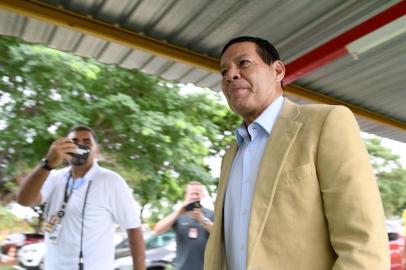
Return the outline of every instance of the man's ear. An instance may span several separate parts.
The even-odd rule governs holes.
[[[285,75],[285,66],[282,61],[278,60],[276,61],[275,61],[271,64],[273,65],[276,72],[276,80],[279,82],[281,82],[283,79]]]
[[[96,154],[95,152],[96,156],[97,158],[100,154],[100,149],[98,145],[96,145],[96,150],[95,148],[96,152]]]

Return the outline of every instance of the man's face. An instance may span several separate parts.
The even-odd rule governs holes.
[[[68,138],[70,138],[75,144],[84,145],[88,147],[89,147],[89,155],[86,161],[84,162],[79,161],[81,160],[72,160],[76,158],[72,157],[71,163],[75,166],[89,165],[92,164],[97,156],[98,152],[98,148],[96,143],[92,135],[89,131],[79,130],[81,131],[76,131],[69,133]]]
[[[186,202],[190,202],[197,201],[201,200],[203,193],[202,186],[198,185],[191,185],[187,186],[185,197]]]
[[[275,61],[270,65],[266,64],[258,54],[256,44],[252,42],[241,42],[230,45],[224,53],[221,59],[220,66],[222,77],[222,91],[226,98],[231,109],[235,112],[243,117],[247,124],[252,122],[278,97],[282,94],[282,89],[280,85],[284,75],[284,67],[282,61]]]

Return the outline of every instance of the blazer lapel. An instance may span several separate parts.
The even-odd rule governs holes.
[[[216,204],[218,203],[219,205],[224,206],[224,198],[230,172],[233,161],[238,147],[236,142],[234,142],[230,147],[226,153],[226,154],[224,158],[221,170],[221,178],[219,182],[218,193],[216,200]],[[221,211],[221,217],[222,219],[222,215],[223,211]],[[223,209],[223,207],[220,208]]]
[[[273,128],[263,155],[259,171],[257,176],[253,200],[249,226],[247,266],[249,266],[259,240],[263,232],[264,227],[270,212],[275,192],[285,161],[290,149],[293,144],[303,123],[294,120],[300,115],[299,106],[285,98],[283,107],[278,119]]]
[[[208,265],[213,266],[206,269],[226,269],[225,265],[226,265],[225,249],[224,240],[224,224],[223,215],[224,199],[230,171],[234,157],[237,151],[237,144],[238,143],[234,142],[227,151],[223,159],[223,162],[221,168],[221,177],[219,183],[217,194],[215,212],[215,223],[213,228],[210,234],[210,238],[208,244],[210,252],[205,255],[211,263],[205,262],[205,266]]]

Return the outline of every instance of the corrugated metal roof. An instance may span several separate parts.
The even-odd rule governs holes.
[[[405,88],[406,76],[406,35],[402,35],[392,41],[375,48],[361,55],[359,60],[355,60],[350,56],[344,57],[320,69],[297,81],[297,84],[317,91],[324,94],[359,106],[406,123],[406,113],[405,109],[406,93]]]
[[[221,48],[230,38],[240,35],[258,36],[270,40],[279,49],[282,59],[287,63],[304,54],[393,5],[401,1],[374,0],[331,0],[327,1],[299,0],[269,0],[204,0],[200,1],[182,0],[155,0],[151,1],[121,0],[48,0],[43,2],[105,22],[209,56],[219,57]],[[343,101],[396,120],[402,123],[406,123],[406,96],[404,88],[406,69],[406,35],[404,34],[361,55],[360,60],[354,60],[350,56],[342,58],[298,80],[295,84]],[[0,10],[0,34],[17,36],[31,42],[44,43],[59,50],[68,51],[86,57],[91,57],[103,62],[158,75],[165,79],[194,84],[219,91],[221,78],[218,74],[141,51],[20,15]],[[362,130],[382,136],[406,142],[406,131],[389,127],[359,118]]]

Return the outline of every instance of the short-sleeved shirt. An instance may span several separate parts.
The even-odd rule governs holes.
[[[51,243],[48,232],[45,236],[46,249],[45,270],[67,270],[78,269],[82,222],[82,213],[87,189],[89,188],[85,208],[85,216],[83,226],[83,246],[84,270],[113,270],[114,256],[114,231],[116,222],[124,229],[140,228],[139,208],[134,200],[130,189],[126,182],[116,172],[100,167],[96,162],[81,180],[83,184],[79,187],[74,188],[67,203],[65,214],[61,221],[62,227],[56,243]],[[46,221],[51,216],[56,214],[63,202],[67,182],[70,178],[71,167],[58,170],[52,170],[41,190],[42,200],[46,202],[45,217]]]
[[[177,250],[175,265],[177,270],[202,270],[204,265],[204,253],[206,245],[209,235],[208,231],[200,224],[195,220],[191,218],[186,214],[182,214],[176,221],[173,225],[173,228],[176,234]],[[203,213],[206,217],[212,221],[214,220],[214,213],[210,209],[203,208]]]

